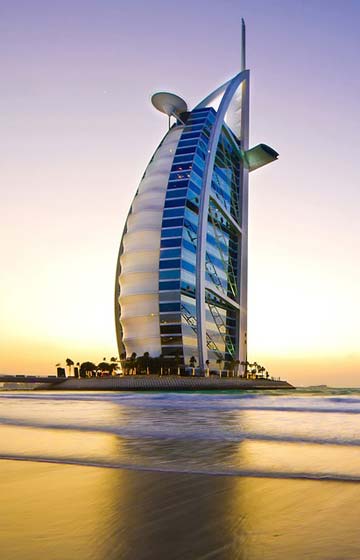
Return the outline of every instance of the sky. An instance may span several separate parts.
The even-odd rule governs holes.
[[[247,23],[247,65],[251,71],[251,146],[264,141],[280,153],[278,162],[251,173],[249,220],[249,360],[264,364],[272,375],[280,376],[297,385],[326,384],[336,386],[360,386],[360,205],[359,128],[360,117],[359,36],[360,4],[357,0],[260,0],[184,1],[175,5],[163,0],[125,2],[121,0],[3,0],[0,4],[1,131],[0,170],[1,217],[0,222],[0,373],[55,373],[55,364],[69,357],[76,361],[97,361],[117,355],[113,307],[116,260],[124,222],[142,174],[167,128],[166,118],[151,107],[150,96],[158,90],[172,91],[184,97],[190,107],[239,71],[241,16]]]

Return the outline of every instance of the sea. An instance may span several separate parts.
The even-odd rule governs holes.
[[[181,393],[139,392],[120,392],[0,391],[0,560],[146,560],[238,560],[312,559],[337,560],[360,559],[360,389],[333,389],[321,386],[282,391],[232,391]]]

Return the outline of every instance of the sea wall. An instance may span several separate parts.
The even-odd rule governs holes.
[[[136,390],[145,391],[177,391],[186,390],[190,391],[199,390],[254,390],[259,389],[263,390],[270,389],[294,389],[294,387],[285,381],[278,381],[262,379],[252,380],[234,377],[234,378],[220,378],[216,376],[206,377],[182,377],[174,375],[165,376],[151,375],[137,375],[133,376],[102,378],[92,378],[86,379],[68,378],[61,383],[53,386],[52,389],[64,391],[88,390],[121,391],[132,391]]]

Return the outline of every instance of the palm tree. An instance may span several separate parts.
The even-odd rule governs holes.
[[[115,370],[118,370],[118,358],[116,357],[111,357],[110,360],[110,366],[109,370],[112,375],[116,375],[113,373],[117,371]]]
[[[149,374],[150,364],[151,358],[149,352],[144,352],[143,356],[139,356],[136,360],[137,372],[141,374],[142,373],[144,373],[144,369],[147,375]]]
[[[108,375],[111,371],[111,367],[109,363],[105,362],[100,362],[97,367],[96,369],[99,377],[103,376],[104,373],[108,373]]]
[[[160,376],[164,375],[163,374],[164,362],[164,358],[163,354],[160,354],[158,358],[158,363],[160,367]]]
[[[245,361],[241,361],[240,364],[244,369],[243,376],[246,377],[247,369],[246,371],[247,366],[247,362]]]
[[[83,362],[80,367],[80,377],[87,377],[88,374],[94,374],[92,373],[96,370],[96,366],[94,363],[90,362]]]
[[[195,356],[191,356],[190,361],[189,359],[190,366],[192,369],[192,375],[195,376],[195,365],[197,361],[196,357]]]
[[[219,366],[219,376],[221,379],[222,375],[222,369],[223,359],[224,358],[221,357],[217,358],[216,362]]]
[[[133,375],[136,375],[136,359],[137,355],[136,352],[133,352],[130,357],[130,365],[132,372]],[[134,372],[135,369],[135,374]]]
[[[126,353],[124,352],[125,353],[121,353],[119,359],[123,375],[127,374],[126,373]]]
[[[255,363],[247,362],[247,369],[248,377],[252,378],[254,373],[256,372],[255,365]],[[250,377],[249,375],[250,372]]]
[[[234,375],[236,364],[236,362],[233,358],[231,361],[230,359],[229,366],[229,371],[232,375],[233,377]]]
[[[181,351],[177,350],[175,356],[175,363],[177,370],[177,375],[181,376],[180,375],[181,371],[180,372],[181,357],[180,352]]]
[[[69,370],[69,372],[68,373],[70,377],[71,374],[71,369],[74,364],[74,361],[73,361],[69,358],[66,359],[66,364]]]
[[[205,363],[207,367],[206,372],[206,376],[208,377],[210,376],[209,369],[210,361],[207,359]]]

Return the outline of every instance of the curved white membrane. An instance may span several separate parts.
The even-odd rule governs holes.
[[[121,310],[121,322],[123,333],[123,342],[128,356],[132,353],[142,354],[145,348],[153,356],[161,354],[160,326],[159,321],[159,294],[158,290],[160,245],[162,217],[168,180],[177,145],[182,132],[182,126],[171,129],[156,152],[145,173],[133,202],[126,226],[126,232],[123,238],[123,252],[120,258],[121,268],[119,279],[121,295],[119,299]]]
[[[237,138],[241,138],[242,109],[242,98],[245,86],[243,81],[239,86],[235,93],[231,102],[225,117],[225,122],[233,132]]]
[[[235,135],[237,138],[241,138],[242,108],[242,101],[244,92],[246,87],[244,82],[242,82],[237,89],[231,101],[225,116],[225,122]],[[217,111],[227,88],[230,82],[230,80],[218,88],[203,100],[196,108],[211,107]]]

